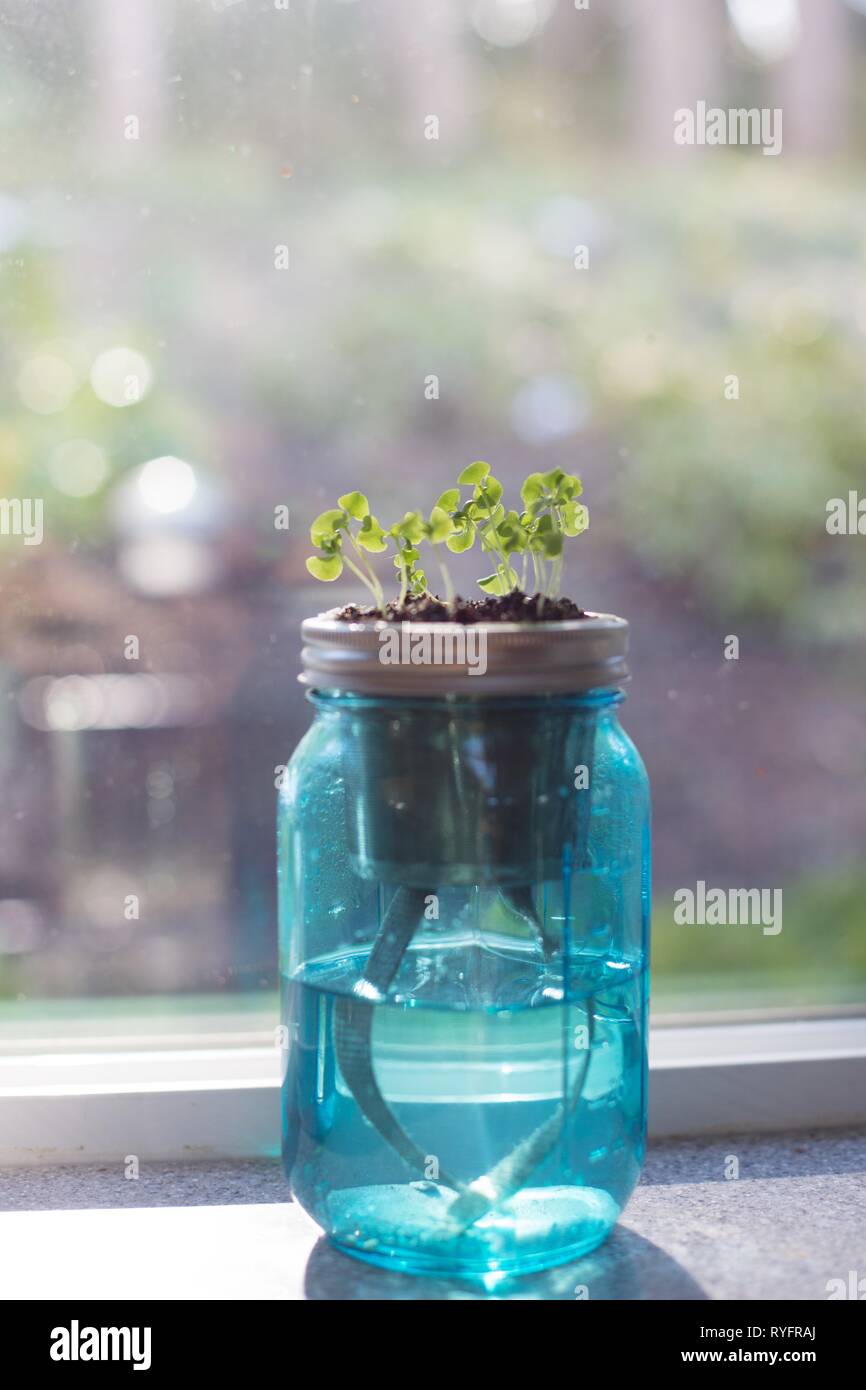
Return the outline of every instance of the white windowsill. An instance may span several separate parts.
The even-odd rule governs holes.
[[[0,1058],[0,1164],[115,1161],[129,1155],[148,1160],[255,1157],[278,1152],[280,1053],[272,1046],[250,1045],[118,1051],[80,1051]],[[652,1137],[738,1132],[769,1132],[795,1128],[855,1125],[866,1120],[866,1017],[846,1017],[817,1020],[659,1028],[652,1031],[650,1053],[650,1133]]]

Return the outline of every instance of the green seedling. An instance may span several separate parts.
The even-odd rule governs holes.
[[[478,580],[479,586],[488,593],[505,595],[518,585],[518,577],[510,562],[510,555],[514,553],[515,534],[512,527],[506,525],[507,514],[501,500],[503,492],[502,484],[491,473],[489,464],[478,460],[462,471],[457,480],[458,487],[442,495],[438,505],[442,508],[448,502],[457,503],[451,509],[452,533],[447,539],[448,548],[456,553],[469,550],[478,536],[482,549],[493,555],[495,562],[495,572]],[[471,497],[461,505],[459,488],[467,485],[473,489]]]
[[[337,509],[329,509],[318,516],[311,526],[311,540],[321,553],[306,560],[306,567],[315,578],[325,582],[332,582],[340,577],[345,564],[362,582],[372,595],[375,606],[380,610],[384,608],[384,593],[380,582],[365,552],[381,552],[387,550],[387,535],[370,511],[368,500],[362,493],[355,491],[339,497]],[[348,541],[357,559],[357,564],[345,551],[344,540]]]
[[[589,520],[588,509],[576,500],[583,490],[580,479],[557,468],[545,474],[535,473],[529,475],[520,490],[525,509],[519,520],[526,535],[526,551],[532,564],[536,590],[545,598],[554,598],[560,592],[565,537],[576,537],[587,528]]]
[[[400,579],[400,588],[398,606],[402,607],[408,595],[419,597],[428,591],[425,572],[416,565],[421,555],[417,548],[418,544],[425,536],[425,524],[420,512],[406,512],[402,520],[391,527],[387,534],[394,539],[397,549],[393,562],[398,571]]]

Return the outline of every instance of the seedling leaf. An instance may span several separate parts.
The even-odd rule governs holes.
[[[316,556],[307,558],[306,567],[312,576],[323,582],[331,582],[338,579],[343,569],[343,561],[338,553],[325,556]]]
[[[490,472],[490,465],[485,462],[480,461],[476,461],[465,468],[458,477],[457,482],[461,485],[474,485],[479,483],[485,479]]]
[[[352,517],[358,520],[362,520],[369,515],[370,509],[368,499],[361,492],[354,491],[341,496],[338,500],[339,506]]]

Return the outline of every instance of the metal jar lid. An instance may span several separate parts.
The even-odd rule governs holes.
[[[582,692],[594,688],[619,685],[627,680],[628,622],[618,616],[591,613],[582,619],[532,624],[502,623],[398,623],[373,620],[350,622],[336,620],[337,609],[303,621],[302,680],[308,687],[367,695],[435,697],[440,695],[511,696]]]

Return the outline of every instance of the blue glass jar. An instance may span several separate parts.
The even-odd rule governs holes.
[[[305,622],[305,668],[316,719],[292,758],[277,812],[283,1018],[287,1043],[282,1105],[284,1165],[296,1198],[342,1250],[379,1265],[448,1277],[532,1272],[570,1260],[598,1245],[609,1234],[638,1178],[645,1143],[649,882],[649,791],[641,758],[618,722],[628,625],[608,616],[525,627],[490,626],[484,676],[463,663],[384,666],[378,659],[383,625],[338,623],[326,617]]]

